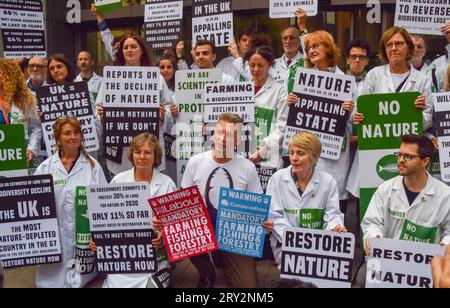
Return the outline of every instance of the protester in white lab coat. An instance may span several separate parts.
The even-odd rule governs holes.
[[[37,115],[37,110],[35,101],[23,78],[23,75],[18,65],[11,60],[1,58],[0,63],[0,125],[20,124],[24,125],[25,133],[25,137],[27,141],[27,149],[26,156],[28,164],[37,157],[42,137],[42,130],[40,121]]]
[[[364,87],[361,92],[361,95],[370,94],[392,93],[415,92],[419,92],[422,94],[416,100],[414,104],[417,109],[423,110],[424,131],[432,126],[432,122],[433,100],[431,90],[431,81],[428,76],[421,73],[411,66],[409,62],[414,55],[415,51],[414,44],[408,32],[403,28],[393,27],[385,32],[381,40],[380,58],[388,64],[374,68],[367,75]],[[364,119],[364,115],[356,112],[353,123],[358,124]]]
[[[120,42],[120,46],[115,61],[115,66],[150,66],[150,60],[145,42],[141,38],[134,35],[126,35]],[[162,76],[160,81],[161,89],[161,101],[159,117],[160,119],[160,141],[163,144],[162,134],[164,130],[164,126],[166,110],[164,104],[170,104],[172,100]],[[113,176],[130,169],[132,167],[131,163],[126,158],[126,154],[129,148],[125,147],[122,150],[122,159],[121,163],[114,162],[110,160],[106,159],[108,170]],[[95,103],[98,115],[102,120],[104,111],[103,107],[102,96],[105,87],[102,87]],[[165,169],[165,154],[162,161],[161,170]]]
[[[308,35],[305,40],[305,47],[307,52],[306,65],[309,68],[322,71],[332,72],[338,74],[345,74],[337,67],[337,63],[340,56],[340,51],[336,45],[334,40],[330,33],[323,31],[317,31]],[[339,190],[339,195],[341,210],[345,212],[349,196],[346,188],[347,180],[350,168],[350,141],[352,133],[351,125],[347,125],[343,148],[339,159],[335,160],[320,158],[317,164],[317,168],[330,174],[336,180]],[[342,102],[342,107],[352,115],[355,105],[352,100]],[[299,98],[293,93],[289,95],[289,105],[295,104]],[[351,117],[349,117],[348,124],[351,124]]]
[[[251,50],[254,42],[258,35],[258,34],[253,28],[247,28],[242,31],[238,37],[238,42],[233,41],[229,46],[228,49],[230,56],[221,60],[216,67],[222,70],[222,72],[232,77],[236,82],[248,80],[250,76],[248,68],[248,62],[243,63],[242,59],[246,56],[244,55]],[[239,63],[236,68],[234,65],[236,59],[240,59],[240,62],[235,63]],[[241,74],[244,70],[247,74],[243,76]]]
[[[253,164],[243,157],[235,153],[235,149],[241,138],[242,120],[238,115],[225,113],[221,115],[216,126],[213,138],[214,145],[212,150],[196,155],[189,160],[182,182],[182,187],[186,188],[197,185],[205,201],[214,229],[216,223],[219,195],[221,187],[256,193],[263,193],[260,183],[257,179],[258,175]],[[215,265],[220,266],[215,262],[219,260],[233,286],[237,288],[257,288],[257,274],[254,258],[221,251],[214,251],[212,255]],[[190,258],[200,275],[197,288],[212,288],[215,281],[215,270],[208,253]],[[268,221],[261,224],[269,234],[272,229],[272,223]]]
[[[150,186],[150,194],[149,199],[167,194],[176,191],[176,185],[169,177],[159,172],[156,168],[161,164],[162,154],[161,148],[156,137],[148,133],[144,133],[133,138],[129,149],[128,158],[133,165],[132,169],[119,174],[114,177],[111,184],[123,183],[148,182]],[[151,241],[156,250],[157,260],[157,272],[153,274],[109,274],[103,284],[103,288],[134,288],[161,287],[158,277],[170,274],[171,268],[166,252],[163,246],[163,240],[161,231],[156,231],[158,237]],[[167,286],[169,281],[165,279]]]
[[[277,264],[281,264],[281,251],[283,232],[286,227],[298,227],[312,229],[327,230],[339,232],[348,232],[344,226],[344,216],[339,209],[339,193],[336,181],[331,175],[317,169],[316,166],[322,151],[321,143],[316,136],[308,132],[302,132],[293,136],[289,143],[289,152],[290,166],[275,173],[270,180],[267,189],[267,194],[272,196],[269,217],[269,221],[273,221],[274,225],[271,237],[271,244]],[[311,214],[311,220],[305,220],[301,214]]]
[[[403,136],[399,152],[397,152],[399,176],[383,183],[377,190],[373,196],[361,225],[364,236],[364,247],[366,255],[370,255],[370,240],[378,238],[386,238],[446,245],[450,245],[450,189],[447,185],[431,176],[427,171],[434,153],[434,147],[432,143],[427,137],[413,135]],[[366,266],[362,266],[357,278],[358,285],[364,286],[365,282]]]
[[[250,160],[254,163],[265,167],[278,168],[282,167],[281,148],[288,115],[287,100],[287,88],[273,80],[269,75],[269,70],[274,62],[274,57],[272,49],[266,45],[260,47],[256,47],[246,54],[246,59],[249,63],[255,89],[256,135],[258,151],[250,156]]]
[[[57,288],[66,287],[71,288],[82,287],[95,277],[96,273],[85,275],[81,275],[72,268],[74,264],[76,245],[76,238],[75,221],[76,213],[74,204],[75,200],[76,187],[103,184],[107,184],[103,171],[97,161],[87,154],[82,144],[83,136],[80,123],[75,118],[65,116],[55,120],[54,133],[58,151],[41,164],[37,169],[35,175],[44,175],[49,174],[53,176],[56,205],[56,210],[62,249],[62,263],[42,265],[38,268],[36,279],[36,286],[39,288]]]

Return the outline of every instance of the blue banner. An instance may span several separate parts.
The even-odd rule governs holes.
[[[269,212],[271,197],[266,195],[240,191],[221,187],[219,203],[216,227],[216,233],[219,249],[225,251],[241,255],[262,258],[266,230],[262,225],[263,222],[267,221]]]

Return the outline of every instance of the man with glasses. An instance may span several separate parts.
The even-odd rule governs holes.
[[[381,185],[374,194],[362,222],[361,226],[364,236],[364,246],[365,254],[369,257],[371,250],[370,239],[385,238],[428,243],[432,244],[449,245],[450,241],[450,188],[446,185],[429,174],[427,170],[432,160],[434,152],[434,147],[432,143],[427,137],[414,135],[407,135],[402,137],[400,150],[396,153],[399,175]],[[359,270],[356,280],[357,286],[364,287],[366,278],[367,266],[365,263]]]
[[[399,175],[381,185],[374,194],[362,223],[365,243],[365,254],[370,255],[370,239],[383,237],[388,238],[421,242],[444,245],[450,245],[450,189],[447,185],[431,176],[427,171],[434,155],[434,147],[431,141],[426,137],[420,137],[416,135],[407,135],[402,137],[400,151],[394,154],[398,157],[398,167]]]
[[[44,58],[38,57],[34,57],[29,60],[27,70],[30,77],[26,82],[28,87],[32,93],[35,98],[36,95],[36,90],[43,86],[47,86],[46,80],[47,74],[47,62]]]

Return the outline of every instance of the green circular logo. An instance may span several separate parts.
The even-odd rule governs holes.
[[[11,118],[16,120],[17,119],[19,118],[19,113],[17,112],[11,112]]]
[[[398,164],[397,166],[398,161],[396,156],[394,155],[388,155],[382,158],[381,158],[379,162],[377,163],[376,170],[377,173],[380,178],[386,181],[391,179],[399,175],[398,172]]]

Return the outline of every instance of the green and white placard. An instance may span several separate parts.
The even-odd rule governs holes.
[[[365,95],[358,98],[358,112],[362,113],[365,117],[362,123],[358,127],[358,135],[360,164],[359,168],[360,180],[360,199],[361,207],[360,214],[362,219],[365,213],[373,195],[379,186],[386,181],[398,176],[397,158],[393,153],[398,152],[401,142],[401,136],[409,134],[422,134],[423,130],[423,118],[422,111],[414,107],[414,102],[421,94],[417,92],[411,92],[407,93],[400,93]]]

